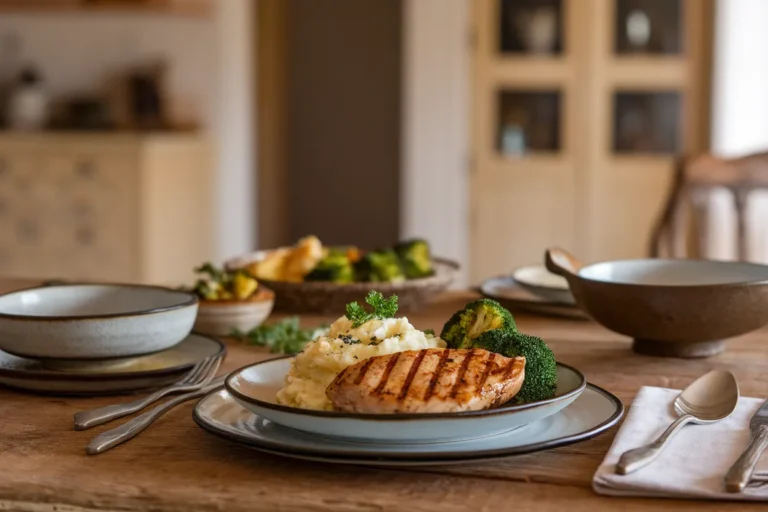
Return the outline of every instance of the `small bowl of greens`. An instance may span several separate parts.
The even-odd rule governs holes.
[[[193,330],[217,336],[228,336],[235,332],[247,332],[261,325],[269,316],[274,305],[275,294],[253,277],[247,270],[241,269],[232,271],[220,269],[208,263],[194,270],[199,277],[195,284],[189,291],[197,296],[199,300],[198,312]]]
[[[231,259],[224,264],[229,271],[244,270],[274,291],[276,295],[275,310],[291,313],[330,313],[344,308],[346,304],[363,300],[371,290],[377,290],[388,295],[397,294],[403,310],[416,309],[446,290],[458,275],[459,267],[457,263],[433,256],[428,242],[421,239],[405,240],[391,246],[366,251],[354,246],[324,246],[317,237],[309,236],[298,241],[294,246],[256,252]]]

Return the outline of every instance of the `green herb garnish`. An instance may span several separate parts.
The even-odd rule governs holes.
[[[261,325],[247,332],[233,331],[231,336],[250,344],[269,348],[271,353],[292,354],[300,352],[308,342],[319,336],[327,333],[327,326],[322,326],[315,328],[301,329],[298,317],[290,317],[271,325]]]
[[[370,291],[364,301],[374,309],[369,313],[366,309],[357,302],[347,303],[345,316],[353,322],[353,327],[358,327],[371,320],[378,319],[382,320],[388,318],[393,318],[397,312],[398,308],[397,302],[398,298],[396,295],[392,295],[389,299],[385,299],[383,295],[377,291]]]
[[[435,337],[435,331],[432,329],[425,329],[423,332],[428,336]]]

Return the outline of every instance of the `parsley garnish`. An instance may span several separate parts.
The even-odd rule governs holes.
[[[261,325],[248,332],[234,331],[231,336],[251,344],[268,348],[273,353],[292,354],[300,352],[308,342],[327,332],[327,326],[305,329],[300,328],[298,317],[290,317],[271,325]]]
[[[365,300],[374,310],[370,312],[366,311],[358,302],[347,303],[345,316],[353,322],[353,327],[358,327],[371,320],[378,319],[394,318],[398,308],[397,303],[398,297],[394,294],[387,300],[379,291],[370,291]]]
[[[346,345],[360,344],[361,342],[360,340],[356,339],[349,335],[340,335],[339,337]]]
[[[432,329],[426,329],[423,331],[425,334],[425,335],[434,337],[435,335],[435,331]]]

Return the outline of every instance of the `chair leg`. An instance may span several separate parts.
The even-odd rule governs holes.
[[[747,221],[746,217],[749,192],[741,188],[733,190],[734,205],[736,210],[737,224],[737,255],[739,261],[746,261],[748,258]]]
[[[692,195],[692,200],[694,211],[697,234],[697,257],[700,259],[707,259],[709,252],[708,246],[709,234],[709,200],[710,196],[707,190],[696,190]]]

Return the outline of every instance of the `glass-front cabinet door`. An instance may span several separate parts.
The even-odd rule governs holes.
[[[666,193],[675,156],[705,148],[709,51],[705,41],[711,38],[712,0],[473,0],[473,7],[471,209],[471,277],[474,283],[494,274],[507,274],[516,266],[541,262],[545,247],[560,244],[587,260],[645,256],[652,225]]]

